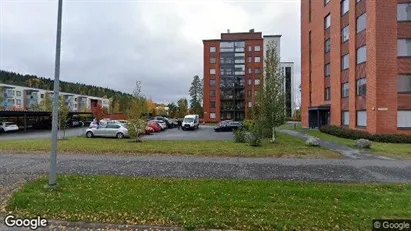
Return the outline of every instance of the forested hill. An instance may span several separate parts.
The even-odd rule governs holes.
[[[62,81],[60,81],[60,91],[65,92],[77,94],[93,96],[98,97],[105,97],[111,99],[111,106],[113,109],[115,105],[118,104],[116,108],[123,112],[129,108],[130,99],[133,95],[113,90],[112,89],[78,83],[74,83]],[[54,80],[46,78],[33,75],[24,75],[17,73],[0,70],[0,83],[29,87],[49,90],[53,90]]]

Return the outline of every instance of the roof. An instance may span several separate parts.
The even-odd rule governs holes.
[[[265,37],[280,37],[283,35],[263,35],[263,39]]]

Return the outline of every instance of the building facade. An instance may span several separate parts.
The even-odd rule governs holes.
[[[278,55],[280,56],[280,35],[270,36],[263,36],[261,32],[254,32],[253,29],[248,32],[232,33],[222,33],[220,39],[208,40],[203,40],[204,48],[204,91],[203,95],[204,121],[217,122],[223,120],[244,120],[252,108],[255,102],[258,93],[263,84],[264,70],[265,63],[264,62],[267,52],[267,44],[272,40],[277,48]],[[290,80],[294,81],[293,70],[290,74]],[[289,97],[294,97],[294,93]]]
[[[4,110],[18,109],[23,110],[31,110],[39,105],[43,101],[45,97],[53,97],[53,91],[46,90],[42,89],[32,88],[14,85],[4,84],[0,84],[0,93],[2,96],[2,100],[1,105]],[[104,107],[109,107],[110,103],[109,99],[102,98],[90,96],[80,95],[70,93],[60,92],[60,95],[64,96],[65,101],[69,107],[69,110],[72,112],[91,111],[93,105],[100,104]]]
[[[301,59],[302,71],[301,75],[302,89],[302,122],[304,127],[317,127],[327,124],[347,127],[367,131],[371,133],[398,133],[411,134],[411,0],[307,0],[301,2],[301,46],[302,52]]]

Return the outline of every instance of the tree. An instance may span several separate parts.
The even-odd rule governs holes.
[[[146,110],[146,101],[144,97],[141,92],[141,83],[140,81],[136,81],[135,89],[134,89],[133,93],[133,97],[134,97],[131,102],[131,106],[129,111],[128,114],[128,125],[129,134],[134,137],[136,138],[135,142],[141,142],[140,138],[139,140],[140,135],[144,132],[146,126],[146,122],[142,117],[144,113]]]
[[[92,106],[92,111],[93,115],[96,120],[97,124],[99,125],[101,120],[103,119],[105,115],[103,109],[102,105],[101,104],[97,104],[97,105]]]
[[[191,109],[192,113],[202,115],[202,108],[201,103],[203,95],[203,88],[202,79],[201,81],[198,75],[193,76],[193,80],[189,89],[190,98],[190,111]]]
[[[63,129],[63,140],[65,137],[65,131],[67,126],[68,120],[69,111],[69,107],[66,102],[64,96],[60,96],[59,99],[59,125],[60,129]]]
[[[174,118],[178,116],[178,109],[177,105],[173,102],[171,104],[170,102],[167,106],[169,109],[169,117]]]
[[[181,98],[180,100],[179,98],[177,105],[178,103],[178,116],[179,118],[183,118],[187,113],[188,105],[187,105],[188,103],[186,98]]]
[[[258,94],[257,99],[258,114],[256,124],[258,124],[264,134],[268,136],[272,137],[271,142],[274,142],[276,138],[275,136],[276,134],[275,128],[285,123],[286,115],[286,111],[285,100],[286,100],[284,88],[284,78],[280,70],[280,58],[277,52],[277,48],[273,42],[270,42],[267,46],[268,54],[265,63],[264,81],[263,90]]]
[[[114,102],[114,106],[112,111],[114,112],[112,113],[119,113],[120,111],[120,106],[119,102]]]
[[[147,99],[146,102],[146,107],[148,111],[148,113],[149,113],[153,116],[157,115],[156,114],[156,106],[153,100],[150,98],[151,99]]]
[[[49,93],[45,93],[44,96],[43,100],[40,103],[38,107],[38,108],[40,111],[44,111],[51,112],[52,110],[52,98],[50,94]]]

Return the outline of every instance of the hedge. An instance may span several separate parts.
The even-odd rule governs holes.
[[[327,126],[322,126],[320,129],[321,132],[336,136],[338,137],[352,139],[356,140],[357,139],[367,139],[372,141],[390,143],[411,143],[411,136],[409,135],[391,134],[372,134],[365,131],[361,131],[353,129],[345,128],[337,126],[331,125],[325,125]]]

